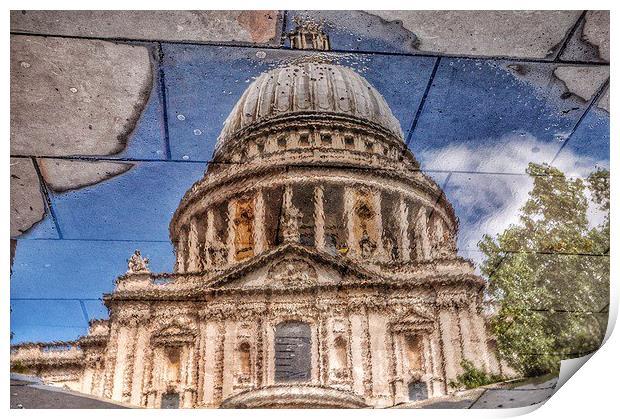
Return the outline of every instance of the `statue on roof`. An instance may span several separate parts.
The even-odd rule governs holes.
[[[150,273],[148,265],[150,259],[142,257],[140,250],[135,250],[131,257],[127,261],[128,265],[128,269],[127,273],[131,274],[144,273]]]

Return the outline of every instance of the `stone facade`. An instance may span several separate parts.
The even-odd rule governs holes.
[[[12,347],[12,365],[51,381],[87,393],[143,407],[389,407],[409,401],[447,395],[464,359],[495,375],[502,370],[490,347],[481,305],[485,282],[475,274],[473,263],[456,255],[457,219],[441,188],[420,170],[417,162],[404,143],[400,126],[380,93],[358,74],[323,57],[313,56],[263,74],[249,86],[228,118],[219,138],[212,165],[184,196],[170,224],[170,236],[177,254],[174,273],[153,274],[138,251],[128,260],[129,271],[117,279],[115,291],[104,297],[111,319],[92,322],[89,334],[75,342],[63,344],[29,344]],[[313,39],[312,31],[296,36],[298,45],[330,46],[325,36]]]

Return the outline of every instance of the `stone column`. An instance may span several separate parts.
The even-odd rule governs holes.
[[[113,394],[113,389],[116,370],[116,362],[118,346],[118,341],[119,329],[118,325],[113,324],[110,331],[110,335],[105,355],[104,368],[105,372],[102,379],[103,387],[102,395],[106,398],[112,398]]]
[[[368,336],[368,324],[364,308],[361,307],[350,315],[351,348],[353,388],[354,392],[364,397],[370,396],[372,389],[372,373],[370,370],[370,356]]]
[[[204,372],[202,394],[202,407],[218,407],[222,399],[222,389],[224,353],[224,338],[225,330],[223,321],[217,320],[210,320],[208,319],[205,324],[204,337],[205,337],[204,354],[202,361],[204,365]]]
[[[455,379],[462,369],[460,364],[463,357],[462,352],[462,339],[460,335],[459,318],[457,312],[455,297],[450,294],[445,294],[440,291],[437,297],[437,302],[439,309],[439,320],[445,371],[445,376],[446,382]]]
[[[403,358],[403,334],[398,334],[393,337],[393,344],[394,372],[393,382],[394,384],[394,404],[396,404],[408,401],[408,397],[407,384],[405,380],[406,371]]]
[[[461,338],[461,346],[463,350],[462,357],[471,362],[478,368],[480,367],[479,357],[477,353],[474,341],[473,328],[469,311],[465,306],[462,309],[458,311],[458,321]]]
[[[444,228],[443,223],[440,218],[437,217],[433,222],[433,231],[431,247],[433,249],[432,256],[436,258],[439,257],[442,251],[439,246],[443,245],[444,232]]]
[[[81,392],[89,394],[93,394],[93,383],[95,372],[94,366],[89,363],[85,366],[83,374],[81,380]],[[89,362],[91,361],[86,361]]]
[[[285,212],[289,212],[293,204],[292,201],[293,196],[293,192],[292,185],[288,184],[286,184],[284,188],[283,199],[283,211]]]
[[[224,339],[222,344],[223,348],[222,375],[222,399],[225,399],[233,394],[236,359],[235,360],[236,354],[235,346],[236,340],[236,330],[234,322],[230,320],[226,320],[224,324]]]
[[[355,190],[347,185],[344,189],[344,214],[345,222],[347,233],[347,246],[349,254],[356,254],[359,247],[358,243],[355,243],[354,224],[354,216],[353,212],[355,203]]]
[[[427,222],[427,215],[425,207],[421,207],[418,212],[416,219],[415,232],[415,237],[418,242],[416,247],[417,251],[417,256],[418,260],[427,261],[430,257],[430,243],[428,235]]]
[[[155,407],[159,408],[161,404],[162,387],[164,387],[164,370],[166,363],[164,357],[163,347],[159,346],[153,349],[153,356],[151,365],[152,367],[151,371],[150,390],[148,394],[147,407]]]
[[[408,232],[409,228],[409,209],[406,202],[405,198],[401,195],[399,198],[398,216],[399,228],[399,239],[400,257],[403,262],[408,262],[410,259],[410,244]]]
[[[212,207],[207,210],[206,217],[205,242],[203,258],[205,268],[209,268],[212,266],[212,262],[210,258],[209,250],[213,245],[216,239],[215,234],[215,225],[213,209]]]
[[[183,273],[186,269],[186,264],[185,260],[187,251],[187,245],[185,232],[182,229],[179,235],[176,250],[176,261],[175,272]]]
[[[127,366],[127,356],[129,348],[127,346],[129,342],[130,332],[129,327],[125,325],[118,325],[118,337],[115,343],[116,347],[116,358],[114,363],[112,363],[114,372],[111,382],[111,398],[116,401],[122,401],[123,395],[123,388],[125,373]]]
[[[422,338],[424,370],[424,374],[429,377],[427,382],[428,392],[428,397],[433,397],[434,393],[434,383],[435,379],[433,362],[432,351],[430,343],[430,338],[428,334],[423,334]]]
[[[138,329],[137,322],[132,319],[128,325],[128,333],[127,342],[125,342],[126,351],[125,358],[125,370],[123,375],[122,388],[122,401],[129,404],[131,400],[132,390],[133,373],[136,353],[136,345]]]
[[[105,371],[104,364],[102,360],[104,355],[101,355],[100,361],[97,361],[95,368],[93,381],[92,394],[100,397],[104,397],[105,377]]]
[[[206,324],[204,320],[204,316],[201,316],[198,326],[198,353],[196,357],[197,380],[196,389],[196,401],[197,407],[202,407],[204,400],[204,384],[205,364],[207,361],[205,351],[207,341],[206,328]]]
[[[254,198],[254,208],[253,231],[254,253],[256,256],[266,250],[267,244],[265,232],[265,210],[263,189],[261,189],[256,194]]]
[[[311,362],[312,380],[313,384],[328,385],[328,361],[329,363],[325,339],[325,331],[326,329],[324,317],[319,318],[313,331],[312,345],[312,352],[313,354]]]
[[[190,272],[195,272],[200,270],[200,256],[198,230],[197,221],[195,217],[190,218],[190,224],[188,238],[188,257],[187,266],[186,270]]]
[[[134,363],[133,370],[133,374],[131,394],[130,403],[137,406],[141,404],[143,389],[143,379],[145,374],[146,358],[146,353],[149,342],[149,336],[147,328],[143,327],[139,330],[136,341]]]
[[[273,325],[268,320],[263,323],[263,328],[262,332],[263,336],[263,366],[264,370],[263,379],[263,385],[273,385],[275,382],[275,333]]]
[[[300,238],[299,233],[299,222],[294,222],[289,224],[285,221],[299,216],[301,211],[300,209],[295,207],[293,203],[293,185],[287,184],[284,188],[282,208],[282,212],[283,216],[280,220],[281,228],[284,241],[286,241],[298,243]]]
[[[371,195],[373,207],[375,211],[375,222],[377,234],[377,240],[375,254],[381,257],[385,255],[385,252],[383,240],[383,222],[382,217],[381,194],[381,190],[373,190]]]
[[[228,217],[227,240],[227,244],[228,254],[227,258],[229,263],[234,263],[236,254],[236,247],[234,242],[235,238],[235,217],[236,201],[232,199],[228,202]]]
[[[324,384],[329,385],[336,378],[334,372],[334,367],[336,364],[336,354],[334,342],[335,337],[333,332],[334,320],[331,316],[324,319],[322,323],[322,334],[319,340],[322,341],[322,345],[324,348],[323,359],[324,373],[325,377]]]
[[[437,326],[429,337],[430,354],[431,358],[433,379],[433,396],[446,395],[447,383],[445,380],[444,367],[444,363],[441,348],[441,336]]]
[[[201,406],[208,407],[214,407],[215,391],[217,370],[215,362],[218,352],[219,327],[217,321],[206,320],[204,326],[201,330],[201,336],[204,341],[202,356],[202,367],[203,375],[202,379]]]
[[[182,407],[186,408],[190,408],[194,407],[194,398],[196,387],[195,354],[196,348],[196,344],[190,344],[186,348],[183,355],[184,361],[181,366],[184,366],[182,374],[182,388],[183,392],[182,397]]]
[[[144,365],[142,377],[142,385],[141,402],[140,404],[144,407],[153,407],[155,406],[149,403],[153,403],[153,396],[152,392],[153,386],[153,375],[154,364],[153,359],[155,355],[154,350],[150,344],[149,340],[147,340],[147,344],[145,348],[144,359]]]
[[[472,342],[480,367],[486,371],[495,374],[499,373],[499,368],[495,367],[491,364],[492,360],[489,355],[488,339],[485,322],[483,316],[479,313],[475,304],[472,304],[468,313],[470,320],[472,338]]]
[[[388,351],[388,330],[387,320],[384,315],[376,313],[368,313],[368,325],[370,340],[371,359],[372,365],[373,392],[372,396],[377,407],[385,407],[391,404],[391,399]]]
[[[314,204],[315,242],[315,246],[317,250],[321,251],[325,251],[325,224],[324,201],[324,191],[323,187],[319,185],[314,187]]]
[[[254,368],[254,382],[256,386],[262,386],[264,378],[264,352],[263,343],[264,335],[263,331],[264,327],[264,321],[261,315],[255,319],[255,325],[256,327],[253,333],[256,337],[256,345],[255,343],[256,352],[254,357],[255,361]]]

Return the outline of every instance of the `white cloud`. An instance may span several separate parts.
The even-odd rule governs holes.
[[[447,190],[448,199],[455,205],[461,224],[459,235],[459,250],[477,250],[477,244],[484,234],[495,235],[518,221],[519,211],[526,201],[533,182],[525,172],[530,162],[541,163],[550,163],[561,146],[557,143],[543,142],[528,134],[503,136],[492,145],[475,147],[463,144],[453,145],[421,153],[418,157],[425,171],[439,170],[452,172]],[[567,176],[585,178],[593,171],[595,166],[609,167],[609,161],[598,161],[587,156],[577,155],[565,147],[560,158],[556,159],[553,165],[563,171]],[[591,204],[588,214],[590,225],[598,225],[603,219],[604,215]],[[467,256],[478,262],[476,255],[467,251]]]

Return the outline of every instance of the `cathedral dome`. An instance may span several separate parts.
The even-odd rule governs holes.
[[[382,95],[366,80],[353,70],[339,65],[322,62],[303,62],[272,70],[262,74],[246,90],[226,120],[216,146],[218,149],[229,139],[233,137],[240,131],[254,125],[288,116],[307,114],[343,116],[376,124],[385,129],[402,141],[403,135],[399,122],[394,116]]]

